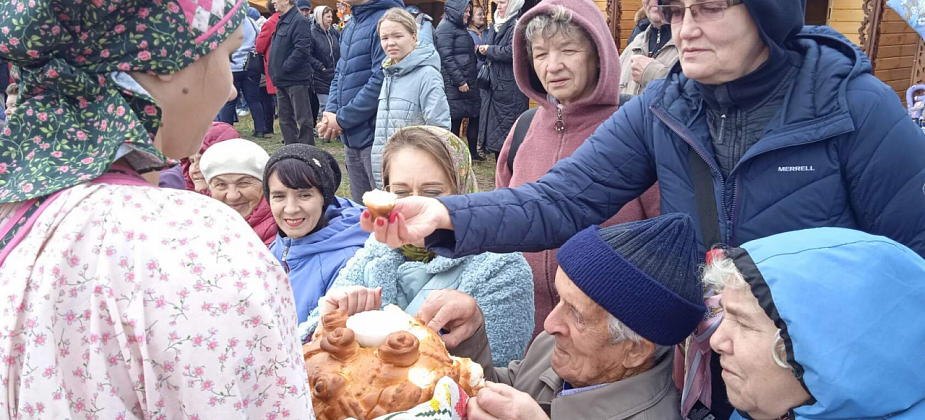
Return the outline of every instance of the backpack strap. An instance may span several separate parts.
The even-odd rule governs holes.
[[[525,139],[528,130],[531,124],[533,119],[537,112],[538,108],[531,108],[521,114],[516,124],[511,145],[507,158],[507,165],[510,172],[513,173],[514,160],[518,150]]]
[[[692,147],[689,153],[689,164],[691,171],[699,222],[700,222],[702,240],[706,251],[709,251],[714,245],[722,243],[720,235],[719,224],[717,220],[717,209],[713,184],[713,176],[711,170],[705,160],[704,161]]]

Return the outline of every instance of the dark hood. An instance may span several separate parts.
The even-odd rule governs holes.
[[[469,22],[464,22],[463,20],[464,12],[471,2],[468,0],[447,0],[445,4],[444,14],[444,18],[459,27],[467,28]]]

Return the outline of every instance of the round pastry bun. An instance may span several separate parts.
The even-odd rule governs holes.
[[[363,203],[369,210],[374,220],[380,217],[387,218],[393,209],[397,200],[397,196],[390,192],[379,190],[378,189],[364,193],[363,198]]]

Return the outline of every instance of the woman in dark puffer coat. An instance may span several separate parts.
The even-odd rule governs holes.
[[[331,83],[334,77],[336,64],[340,58],[340,35],[333,23],[333,10],[326,6],[318,6],[313,10],[314,22],[311,27],[311,33],[313,41],[313,52],[310,59],[315,71],[313,78],[315,92],[319,100],[320,109],[325,109],[329,93]]]
[[[478,53],[486,59],[485,65],[490,67],[490,88],[484,91],[481,96],[482,101],[479,132],[485,149],[495,154],[499,153],[508,134],[517,118],[528,109],[529,100],[519,89],[515,81],[513,67],[513,36],[524,0],[499,0],[493,20],[484,34],[485,45],[479,46]]]
[[[472,160],[481,160],[477,149],[480,105],[481,101],[477,84],[477,61],[475,53],[475,44],[467,28],[471,18],[472,5],[470,0],[447,0],[445,4],[445,16],[436,28],[435,45],[441,59],[442,74],[449,106],[453,133],[459,136],[462,120],[469,117],[469,125],[467,131],[467,142]]]

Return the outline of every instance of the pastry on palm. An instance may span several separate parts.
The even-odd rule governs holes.
[[[315,413],[319,420],[339,420],[352,417],[361,420],[366,420],[390,413],[406,410],[431,399],[437,382],[444,376],[450,377],[469,395],[474,395],[484,384],[482,367],[470,360],[450,356],[442,340],[438,334],[394,305],[390,305],[382,311],[370,311],[354,315],[348,319],[343,312],[333,312],[324,316],[311,342],[303,347]]]

